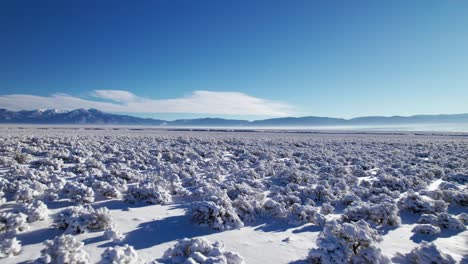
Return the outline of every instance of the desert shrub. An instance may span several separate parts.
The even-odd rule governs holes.
[[[64,193],[73,203],[78,204],[90,203],[94,202],[95,198],[95,194],[91,187],[87,187],[87,186],[81,183],[77,182],[67,182],[64,187],[63,190]]]
[[[25,203],[29,203],[31,202],[41,195],[43,190],[40,188],[33,188],[38,186],[31,186],[27,184],[23,184],[20,182],[18,182],[19,186],[17,188],[14,198],[17,202]]]
[[[217,230],[223,230],[243,227],[244,225],[229,201],[221,197],[222,198],[217,198],[210,201],[206,201],[196,202],[191,205],[189,212],[193,221],[200,225],[205,225]]]
[[[172,197],[170,193],[167,189],[153,183],[141,183],[129,187],[125,195],[124,200],[130,203],[134,203],[138,201],[143,201],[152,204],[167,204],[172,201]]]
[[[4,192],[0,190],[0,207],[4,204],[6,203],[6,198],[4,198]]]
[[[113,226],[110,227],[106,229],[105,230],[103,234],[104,238],[109,239],[113,241],[118,242],[122,241],[124,239],[124,235],[120,232]]]
[[[62,229],[65,229],[67,232],[76,234],[83,233],[89,230],[103,230],[109,228],[113,226],[113,222],[110,213],[108,209],[104,207],[97,209],[96,210],[89,206],[73,206],[65,209],[58,213],[54,220],[55,226]]]
[[[423,224],[429,224],[443,228],[455,230],[465,230],[466,228],[462,221],[461,222],[458,218],[446,213],[440,213],[435,215],[431,214],[423,214],[418,221],[418,223]]]
[[[443,194],[442,199],[447,202],[451,204],[455,204],[463,206],[468,206],[468,189],[459,190],[455,190],[451,189],[449,190],[443,190],[442,192]]]
[[[361,198],[354,194],[349,193],[345,195],[341,198],[341,203],[343,203],[345,205],[352,205],[350,204],[357,202],[355,203],[361,202]]]
[[[467,225],[468,223],[468,214],[466,213],[462,213],[457,216],[458,220],[460,220],[463,224]]]
[[[429,243],[423,240],[421,244],[420,244],[410,252],[402,257],[409,263],[430,263],[445,264],[449,264],[456,263],[454,259],[450,255],[442,253],[433,243]]]
[[[93,185],[93,189],[98,193],[103,196],[107,198],[121,198],[122,196],[122,194],[119,189],[107,182],[103,181],[95,181]]]
[[[446,212],[448,207],[444,201],[440,200],[433,200],[429,198],[424,197],[415,192],[411,192],[409,191],[399,200],[398,205],[400,209],[409,211],[415,213],[437,213]]]
[[[256,195],[241,195],[237,196],[235,200],[231,203],[240,219],[244,222],[253,222],[257,218],[259,214],[262,209],[264,198],[264,194],[260,194]]]
[[[263,214],[267,216],[270,216],[282,218],[287,216],[288,215],[288,211],[283,203],[277,202],[277,201],[273,199],[267,198],[264,203],[263,206]]]
[[[35,200],[34,202],[26,206],[25,207],[23,211],[27,216],[27,220],[29,223],[37,221],[41,221],[47,218],[49,213],[49,212],[48,208],[46,204],[39,200]]]
[[[27,223],[27,217],[26,215],[22,213],[2,212],[0,214],[0,233],[4,232],[8,233],[17,234],[17,233],[25,231],[29,229],[29,225]]]
[[[468,172],[463,172],[465,173],[452,173],[447,175],[442,178],[447,181],[456,182],[460,184],[464,184],[468,183]]]
[[[133,247],[128,245],[123,245],[125,246],[116,246],[107,248],[101,255],[102,258],[99,264],[134,264],[143,263],[139,258],[137,253]]]
[[[44,242],[45,248],[41,251],[41,255],[36,261],[36,263],[43,263],[72,264],[89,264],[89,256],[87,252],[83,249],[84,243],[77,241],[75,237],[71,235],[62,235],[56,237],[52,240],[48,240]]]
[[[2,239],[0,242],[0,259],[2,258],[6,258],[17,255],[22,251],[22,247],[20,241],[18,241],[15,237],[11,239]]]
[[[189,239],[185,238],[178,242],[164,253],[163,259],[170,261],[175,264],[189,263],[193,263],[207,264],[211,263],[228,264],[243,264],[245,263],[242,257],[237,253],[225,250],[224,246],[221,242],[217,241],[211,244],[210,242],[203,238],[195,238]]]
[[[320,212],[325,215],[327,215],[333,213],[335,209],[333,206],[328,203],[323,203],[321,207]]]
[[[370,203],[358,203],[351,206],[347,207],[342,216],[343,221],[349,222],[351,221],[355,222],[356,221],[363,220],[379,226],[382,225],[394,226],[398,226],[401,221],[398,215],[398,208],[394,203],[386,202],[376,204]]]
[[[412,230],[413,233],[429,235],[436,235],[440,233],[441,231],[442,230],[438,227],[431,224],[417,224]]]
[[[317,225],[322,226],[325,224],[326,220],[324,216],[320,213],[313,207],[308,205],[301,205],[297,203],[296,203],[289,207],[288,214],[288,222],[291,224],[298,225],[308,223],[312,223]]]
[[[308,260],[313,263],[390,263],[389,259],[381,254],[380,250],[374,244],[381,239],[376,230],[372,229],[365,221],[361,220],[357,222],[343,223],[343,224],[333,220],[325,225],[324,230],[320,233],[316,243],[317,243],[317,248],[310,251]]]
[[[22,164],[28,163],[31,159],[31,155],[30,155],[26,153],[16,152],[14,158],[14,159],[17,163]]]

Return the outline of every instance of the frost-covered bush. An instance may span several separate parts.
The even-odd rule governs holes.
[[[22,251],[22,247],[20,241],[18,241],[15,237],[11,239],[2,239],[0,242],[0,259],[9,257],[17,255]]]
[[[163,259],[175,264],[189,263],[193,264],[197,263],[204,264],[216,263],[223,264],[245,264],[243,258],[237,253],[225,250],[224,246],[221,242],[217,241],[212,244],[204,238],[195,238],[189,239],[185,238],[176,243],[173,247],[169,248],[163,255]]]
[[[244,225],[229,201],[222,197],[221,197],[208,201],[194,202],[191,206],[189,212],[193,221],[200,225],[205,225],[217,230],[222,230],[240,228],[244,226]]]
[[[24,164],[29,162],[31,159],[31,155],[30,155],[26,153],[16,152],[14,158],[14,160],[20,164]]]
[[[46,204],[39,200],[35,200],[33,203],[29,204],[25,207],[23,211],[27,216],[27,220],[29,223],[37,221],[41,221],[47,218],[49,213],[49,212],[48,208]]]
[[[321,207],[320,212],[325,215],[327,215],[333,213],[335,209],[333,206],[328,203],[323,203]]]
[[[259,194],[257,195],[239,195],[232,203],[232,205],[240,219],[245,222],[251,222],[255,220],[261,212],[263,208],[264,194]]]
[[[287,216],[288,215],[288,211],[285,206],[285,205],[279,202],[269,198],[267,198],[264,203],[263,206],[263,214],[267,216],[271,216],[278,217],[282,218]]]
[[[398,205],[401,210],[406,210],[415,213],[439,213],[447,211],[448,205],[444,201],[440,200],[433,200],[427,197],[424,197],[415,192],[411,192],[409,191],[399,200]]]
[[[460,220],[463,224],[467,225],[468,223],[468,214],[466,213],[462,213],[457,216],[458,220]]]
[[[107,198],[121,198],[122,196],[122,194],[120,190],[116,187],[107,182],[103,181],[96,181],[93,185],[94,190],[96,190],[96,192]]]
[[[104,207],[97,209],[96,210],[89,206],[74,206],[63,210],[57,214],[54,220],[55,225],[59,228],[64,229],[68,232],[77,234],[85,232],[89,230],[104,230],[113,226],[113,222],[110,213],[108,209]]]
[[[451,189],[447,190],[443,190],[443,194],[442,199],[447,202],[451,204],[457,204],[463,206],[468,206],[468,188],[464,188],[466,189],[460,190],[455,190]]]
[[[334,220],[325,225],[324,230],[320,233],[316,243],[317,243],[317,248],[312,250],[309,254],[309,261],[313,263],[390,263],[389,259],[381,254],[381,251],[374,244],[381,239],[376,230],[372,229],[365,221],[361,220],[357,222],[345,223],[342,224]]]
[[[6,199],[4,197],[4,192],[0,190],[0,208],[5,202],[6,204]]]
[[[456,182],[460,184],[464,184],[468,183],[468,171],[467,171],[463,173],[452,173],[448,175],[446,175],[443,179],[447,181]]]
[[[126,244],[127,245],[121,246],[116,246],[107,248],[101,255],[102,258],[99,264],[134,264],[143,263],[139,258],[137,253],[133,247]]]
[[[398,215],[398,208],[394,203],[386,202],[376,204],[370,203],[358,203],[351,206],[347,207],[342,216],[342,219],[347,222],[351,221],[355,222],[356,221],[363,220],[379,226],[382,225],[394,226],[398,226],[401,221]]]
[[[351,205],[353,203],[357,203],[361,202],[361,198],[354,194],[350,193],[345,195],[341,198],[341,202],[345,205]]]
[[[36,263],[43,263],[72,264],[89,264],[89,256],[87,252],[83,249],[84,243],[77,241],[75,237],[71,235],[62,235],[56,237],[52,240],[48,240],[44,242],[45,248],[41,251],[41,255],[36,261]]]
[[[120,232],[113,226],[111,226],[105,230],[103,234],[104,238],[117,242],[119,242],[123,240],[124,239],[124,235]]]
[[[441,231],[442,230],[438,227],[431,224],[417,224],[412,230],[413,233],[429,235],[436,235],[440,233]]]
[[[27,222],[27,217],[25,214],[21,213],[2,212],[1,214],[0,212],[0,233],[5,232],[15,234],[25,231],[29,229],[29,226]]]
[[[418,223],[425,224],[429,224],[443,228],[455,230],[465,230],[466,228],[462,221],[452,215],[445,213],[435,214],[437,215],[427,214],[423,214],[418,221]]]
[[[30,203],[42,194],[40,189],[31,187],[31,186],[24,184],[20,184],[18,187],[14,197],[15,200],[22,203]]]
[[[442,253],[433,243],[429,243],[423,240],[417,247],[407,254],[402,257],[409,263],[426,263],[447,264],[451,264],[456,263],[454,259],[449,255]]]
[[[288,216],[289,221],[287,221],[291,224],[298,225],[306,223],[312,223],[321,226],[323,226],[326,222],[325,216],[317,211],[318,210],[313,207],[308,205],[301,205],[297,203],[296,203],[289,207]]]
[[[149,182],[135,185],[129,187],[125,195],[124,200],[130,203],[134,203],[138,201],[143,201],[152,204],[167,204],[172,201],[172,197],[170,193],[167,189],[162,186],[157,185],[153,183],[147,183]]]
[[[95,198],[95,194],[92,188],[78,182],[67,182],[64,187],[63,190],[64,194],[74,203],[77,204],[90,203],[94,202]]]

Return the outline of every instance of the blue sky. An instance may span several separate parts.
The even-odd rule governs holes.
[[[209,116],[253,119],[262,117],[314,115],[318,116],[349,117],[368,115],[394,115],[467,113],[468,106],[468,1],[332,1],[254,1],[184,0],[120,1],[116,0],[82,1],[21,1],[6,0],[0,2],[0,107],[13,109],[93,107],[108,111],[167,119]]]

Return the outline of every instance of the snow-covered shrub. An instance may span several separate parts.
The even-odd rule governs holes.
[[[245,222],[251,222],[255,220],[262,209],[264,197],[263,193],[258,195],[240,195],[231,203],[240,219]]]
[[[288,214],[288,222],[291,224],[298,225],[306,223],[312,223],[321,226],[323,226],[326,222],[325,216],[320,213],[313,207],[308,205],[301,205],[297,203],[296,203],[289,207]]]
[[[463,173],[452,173],[448,175],[446,175],[443,179],[447,181],[449,181],[456,182],[460,184],[464,184],[468,183],[468,171],[467,171]]]
[[[379,226],[382,225],[394,226],[398,226],[401,221],[398,215],[398,210],[397,206],[393,203],[385,202],[376,204],[370,203],[360,203],[354,204],[346,208],[342,216],[342,219],[347,222],[351,221],[355,222],[356,221],[363,220]]]
[[[47,218],[49,213],[49,212],[48,208],[46,204],[39,200],[35,200],[34,202],[26,206],[25,207],[23,211],[27,216],[27,220],[29,223],[37,221],[41,221]]]
[[[6,199],[4,197],[4,192],[0,190],[0,208],[5,202],[6,204]]]
[[[31,155],[30,155],[26,153],[16,152],[14,158],[14,160],[20,164],[24,164],[29,162],[31,159]]]
[[[25,203],[29,203],[41,195],[41,193],[39,189],[33,188],[28,185],[24,184],[20,184],[14,196],[14,199],[19,202]]]
[[[116,246],[107,248],[101,255],[102,258],[99,264],[134,264],[143,263],[139,258],[137,253],[133,247],[126,244],[127,245],[121,246]]]
[[[423,214],[418,221],[418,223],[423,224],[429,224],[443,228],[455,230],[465,230],[466,228],[464,224],[458,218],[446,213],[440,213],[435,215],[431,214]]]
[[[97,191],[96,192],[107,198],[121,198],[122,196],[122,194],[119,189],[107,182],[103,181],[97,181],[93,184],[93,188]]]
[[[115,228],[115,226],[111,226],[105,230],[103,234],[104,238],[114,241],[118,242],[123,240],[124,239],[124,235]]]
[[[282,218],[287,216],[288,215],[288,211],[285,207],[285,205],[274,200],[269,198],[267,198],[264,203],[263,206],[263,214],[267,216],[271,216],[278,217]]]
[[[124,197],[124,200],[130,203],[134,203],[138,201],[143,201],[152,204],[167,204],[172,201],[172,197],[170,193],[167,189],[162,186],[157,185],[153,183],[147,183],[143,183],[135,185],[129,186],[129,187]]]
[[[216,263],[223,264],[245,264],[245,262],[241,256],[237,253],[225,250],[224,246],[221,242],[217,241],[212,244],[204,238],[195,238],[189,239],[185,238],[176,243],[173,247],[169,248],[164,254],[162,259],[171,261],[171,263],[178,264],[187,263],[193,264],[197,263],[204,264]]]
[[[67,182],[63,189],[63,191],[72,202],[76,204],[90,203],[94,202],[95,198],[95,194],[91,187],[87,187],[87,186],[81,183],[77,182],[69,182],[71,181]]]
[[[441,231],[442,230],[438,227],[431,224],[417,224],[412,230],[413,233],[429,235],[435,235],[440,233]]]
[[[328,203],[323,203],[321,207],[320,212],[325,215],[327,215],[333,213],[335,209],[333,206]]]
[[[20,241],[18,241],[15,236],[14,238],[10,239],[2,239],[0,242],[0,259],[9,257],[17,255],[22,251],[22,247]]]
[[[466,213],[462,213],[457,216],[458,220],[460,220],[463,224],[467,225],[468,223],[468,214]]]
[[[66,229],[67,232],[79,234],[79,233],[83,233],[89,230],[104,230],[113,226],[113,222],[110,213],[108,209],[104,207],[96,209],[96,210],[89,206],[73,206],[65,209],[58,213],[54,220],[55,225],[59,228]]]
[[[443,190],[443,194],[442,199],[447,202],[451,204],[457,204],[463,206],[468,206],[468,189],[458,190],[448,189],[450,190]]]
[[[441,214],[437,214],[438,220],[438,226],[442,228],[445,228],[455,230],[466,230],[466,228],[464,224],[456,217],[450,214],[446,213],[439,213]]]
[[[62,235],[56,237],[52,240],[48,240],[44,242],[45,248],[41,252],[41,256],[35,262],[40,263],[75,264],[89,264],[89,256],[87,252],[83,249],[84,243],[77,241],[75,237],[71,235]]]
[[[415,192],[408,191],[403,197],[399,200],[398,205],[400,209],[409,211],[415,213],[439,213],[447,211],[448,205],[444,201],[440,200],[433,200],[429,198],[422,196]]]
[[[341,202],[345,205],[351,205],[351,204],[356,202],[357,203],[361,202],[361,198],[354,194],[350,193],[345,195],[341,198]]]
[[[361,220],[357,222],[345,223],[342,224],[334,220],[325,225],[324,230],[320,233],[316,243],[317,243],[318,248],[311,250],[309,254],[309,261],[313,263],[390,263],[390,260],[386,257],[382,255],[380,249],[376,248],[375,242],[380,241],[381,239],[376,230],[372,229],[365,221]]]
[[[21,213],[2,212],[1,214],[0,212],[0,233],[3,232],[11,233],[16,234],[25,231],[29,229],[29,225],[27,223],[27,217],[25,214]]]
[[[425,241],[421,241],[423,242],[417,246],[417,247],[407,254],[402,257],[409,263],[426,263],[447,264],[451,264],[456,263],[454,259],[449,255],[442,253],[433,243],[429,243]]]
[[[244,225],[229,201],[221,197],[213,200],[215,201],[208,201],[194,202],[191,206],[189,212],[193,221],[200,225],[205,225],[217,230],[224,230],[229,229],[240,228],[244,226]]]

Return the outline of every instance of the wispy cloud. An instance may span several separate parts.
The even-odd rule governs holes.
[[[62,110],[70,110],[80,108],[95,108],[103,111],[120,113],[185,113],[204,114],[237,115],[276,116],[285,116],[294,114],[294,109],[289,105],[285,103],[254,97],[243,93],[237,92],[196,91],[185,97],[170,99],[152,99],[138,96],[128,91],[118,90],[95,90],[90,93],[91,99],[82,98],[64,94],[55,94],[48,96],[42,96],[22,94],[18,94],[4,95],[0,96],[0,108],[4,108],[12,110],[26,110],[50,108]]]

